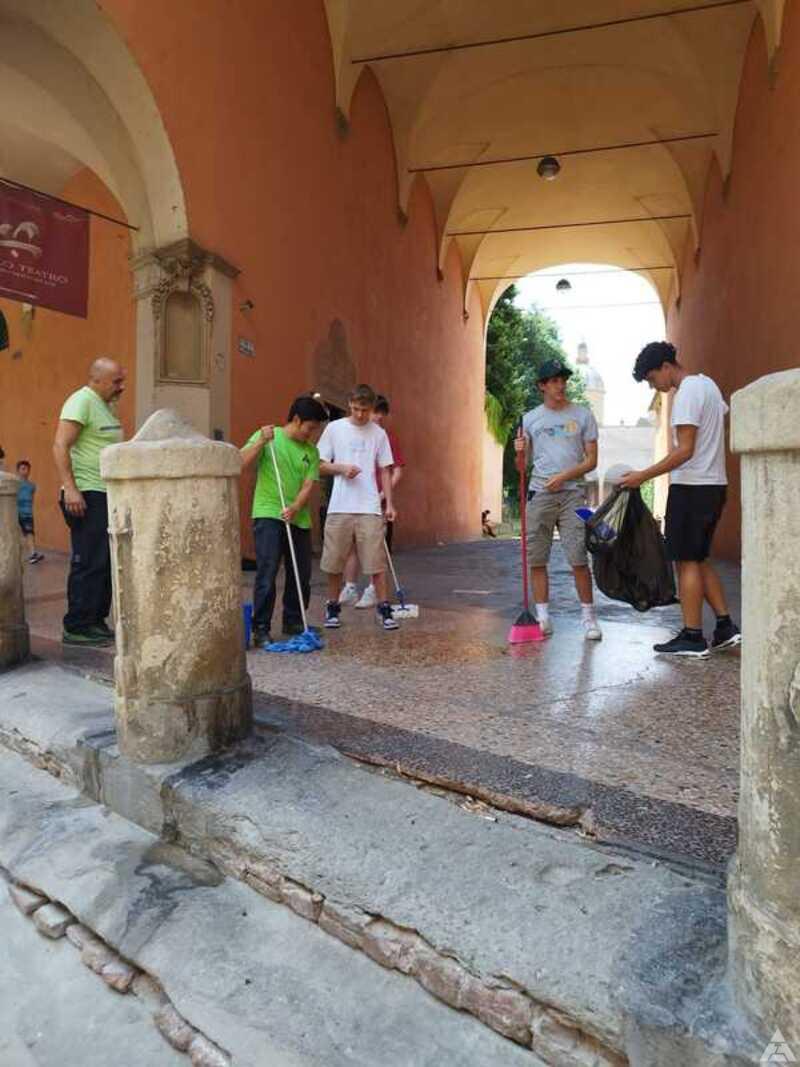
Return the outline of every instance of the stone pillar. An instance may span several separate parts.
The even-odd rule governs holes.
[[[204,438],[172,411],[154,412],[131,441],[107,448],[101,455],[101,473],[107,482],[117,643],[115,666],[117,732],[120,751],[138,762],[151,763],[203,757],[249,734],[252,723],[251,681],[246,671],[240,589],[240,549],[238,503],[239,452],[231,445]]]
[[[769,1038],[777,1029],[800,1056],[800,504],[800,369],[765,376],[735,394],[732,401],[732,448],[742,454],[743,598],[741,788],[739,806],[739,847],[729,882],[731,972],[739,1004],[759,1031]]]
[[[25,621],[22,568],[22,546],[17,515],[17,490],[19,479],[0,470],[0,669],[8,667],[25,659],[29,653],[29,631]]]

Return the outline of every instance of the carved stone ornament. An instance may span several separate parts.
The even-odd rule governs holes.
[[[206,265],[205,257],[197,256],[168,257],[161,261],[163,276],[155,287],[151,298],[154,317],[157,322],[160,320],[166,300],[170,293],[177,290],[190,291],[197,297],[201,304],[205,321],[210,324],[213,320],[215,311],[213,297],[210,287],[195,276],[202,273]]]

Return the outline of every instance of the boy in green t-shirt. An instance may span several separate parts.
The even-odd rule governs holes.
[[[285,579],[283,602],[283,633],[289,636],[303,631],[301,610],[292,566],[286,523],[290,523],[305,608],[310,598],[311,558],[311,521],[308,503],[314,484],[319,478],[319,454],[314,443],[329,415],[323,403],[307,394],[296,399],[291,406],[284,427],[265,426],[253,433],[241,451],[244,468],[257,461],[258,465],[252,511],[257,570],[254,588],[253,637],[256,648],[271,640],[270,629],[276,596],[275,584],[280,564],[284,561]],[[274,449],[287,507],[282,508],[272,455]]]

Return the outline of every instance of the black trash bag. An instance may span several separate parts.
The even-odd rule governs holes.
[[[598,588],[609,598],[627,603],[642,613],[652,608],[676,603],[676,588],[672,565],[667,558],[664,540],[658,525],[642,499],[639,490],[617,489],[613,491],[587,524],[587,547],[592,554],[594,578]]]
[[[614,491],[606,499],[586,523],[586,539],[587,549],[593,554],[609,554],[615,546],[623,526],[627,510],[629,497],[626,492]]]

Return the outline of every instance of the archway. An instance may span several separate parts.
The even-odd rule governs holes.
[[[5,46],[0,64],[0,92],[7,105],[0,121],[2,174],[52,194],[61,195],[70,181],[76,202],[80,193],[106,200],[132,229],[115,234],[116,241],[124,241],[127,264],[117,282],[118,292],[136,298],[132,342],[128,347],[119,336],[87,336],[86,345],[103,348],[110,344],[133,354],[135,386],[133,421],[137,426],[158,406],[175,406],[202,431],[220,437],[229,436],[230,288],[236,269],[191,241],[186,203],[176,159],[155,99],[135,59],[110,19],[90,0],[77,0],[69,5],[29,5],[20,0],[0,0],[0,28]]]
[[[558,341],[553,352],[562,351],[575,372],[574,382],[581,381],[580,398],[592,408],[598,424],[600,440],[598,468],[587,479],[591,504],[596,505],[606,492],[605,472],[620,463],[641,467],[650,466],[656,452],[662,454],[666,441],[665,420],[656,398],[630,377],[633,360],[644,343],[664,337],[665,324],[661,293],[669,284],[669,276],[658,285],[655,271],[635,272],[606,261],[557,262],[514,281],[514,304],[522,314],[540,314],[542,339],[552,323]],[[487,444],[484,462],[484,498],[488,501],[493,487],[496,502],[501,479],[502,453]],[[648,499],[658,516],[662,516],[667,484],[648,486]],[[515,499],[509,480],[509,457],[505,458],[505,480],[507,492]],[[508,285],[495,298],[493,308],[502,294],[508,300]],[[659,273],[672,275],[672,266]],[[489,323],[487,319],[487,344],[489,339]]]

